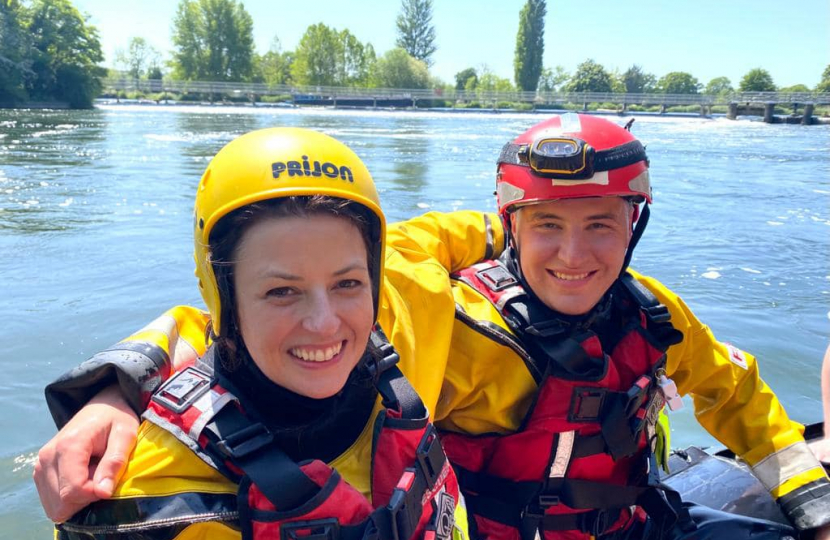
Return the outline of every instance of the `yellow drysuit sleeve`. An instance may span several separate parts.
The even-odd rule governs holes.
[[[804,441],[802,425],[791,420],[772,390],[760,377],[758,363],[753,355],[716,339],[709,327],[699,321],[682,299],[655,280],[631,272],[669,308],[672,324],[685,335],[683,341],[669,348],[666,372],[675,381],[681,395],[691,394],[696,418],[705,429],[750,465],[754,474],[778,501],[800,530],[830,523],[830,483],[824,470]]]
[[[387,258],[397,254],[412,263],[417,263],[432,260],[450,273],[467,267],[481,261],[497,257],[504,250],[505,238],[501,222],[496,214],[471,211],[458,211],[450,213],[431,212],[409,220],[392,224],[387,228]]]

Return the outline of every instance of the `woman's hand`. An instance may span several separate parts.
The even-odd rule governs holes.
[[[810,443],[809,446],[817,459],[826,465],[830,465],[830,438],[824,438]]]
[[[116,482],[120,479],[135,443],[139,420],[133,411],[119,393],[117,387],[113,386],[102,391],[82,409],[39,451],[33,475],[41,502],[47,516],[54,522],[63,522],[87,505],[97,500],[112,496]]]

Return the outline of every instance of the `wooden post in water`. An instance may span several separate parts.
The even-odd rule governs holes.
[[[773,123],[775,119],[774,118],[774,111],[775,103],[771,102],[764,103],[764,114],[763,121],[766,123]]]
[[[812,125],[812,117],[814,108],[814,104],[810,103],[805,105],[804,112],[801,121],[801,125]]]
[[[666,113],[667,106],[664,102],[664,104],[661,104],[660,114],[662,115]]]
[[[738,104],[735,102],[729,102],[727,112],[726,118],[732,120],[736,120],[738,113]]]

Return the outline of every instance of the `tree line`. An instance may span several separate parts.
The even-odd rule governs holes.
[[[496,76],[486,65],[464,69],[455,75],[454,85],[435,78],[429,71],[437,49],[432,0],[403,0],[396,21],[396,47],[379,55],[370,42],[364,43],[348,31],[318,23],[308,27],[294,50],[284,50],[277,35],[264,55],[256,52],[253,37],[253,19],[240,0],[179,0],[172,24],[172,52],[167,60],[142,37],[133,37],[115,54],[115,75],[139,79],[162,79],[266,83],[272,85],[408,88],[441,88],[474,91],[605,92],[628,93],[725,94],[736,90],[728,77],[716,77],[705,85],[688,72],[671,72],[659,78],[635,64],[623,72],[613,71],[588,58],[571,75],[561,66],[543,66],[545,0],[526,0],[520,11],[514,58],[513,80]],[[0,0],[0,104],[31,100],[60,100],[74,107],[88,107],[101,90],[99,78],[108,73],[99,65],[103,60],[97,29],[67,0]],[[738,84],[738,91],[811,91],[804,84],[778,89],[768,71],[758,67],[748,72]],[[826,67],[816,91],[830,91],[830,66]]]
[[[61,101],[69,103],[71,107],[89,107],[101,89],[100,77],[106,74],[106,70],[99,65],[103,59],[98,33],[68,0],[33,0],[24,3],[19,0],[0,0],[0,103],[13,104],[29,100],[42,101]]]

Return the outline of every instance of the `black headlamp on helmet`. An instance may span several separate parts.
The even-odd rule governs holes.
[[[521,144],[509,143],[505,145],[499,158],[499,163],[515,164],[531,168],[537,175],[549,178],[580,180],[591,178],[595,172],[617,169],[641,161],[647,162],[644,146],[637,140],[609,149],[597,152],[590,144],[578,138],[556,137],[543,137],[530,144]]]
[[[518,151],[518,159],[528,164],[535,172],[553,177],[577,179],[583,179],[593,177],[595,150],[583,140],[566,138],[543,138],[530,145],[523,145]]]

